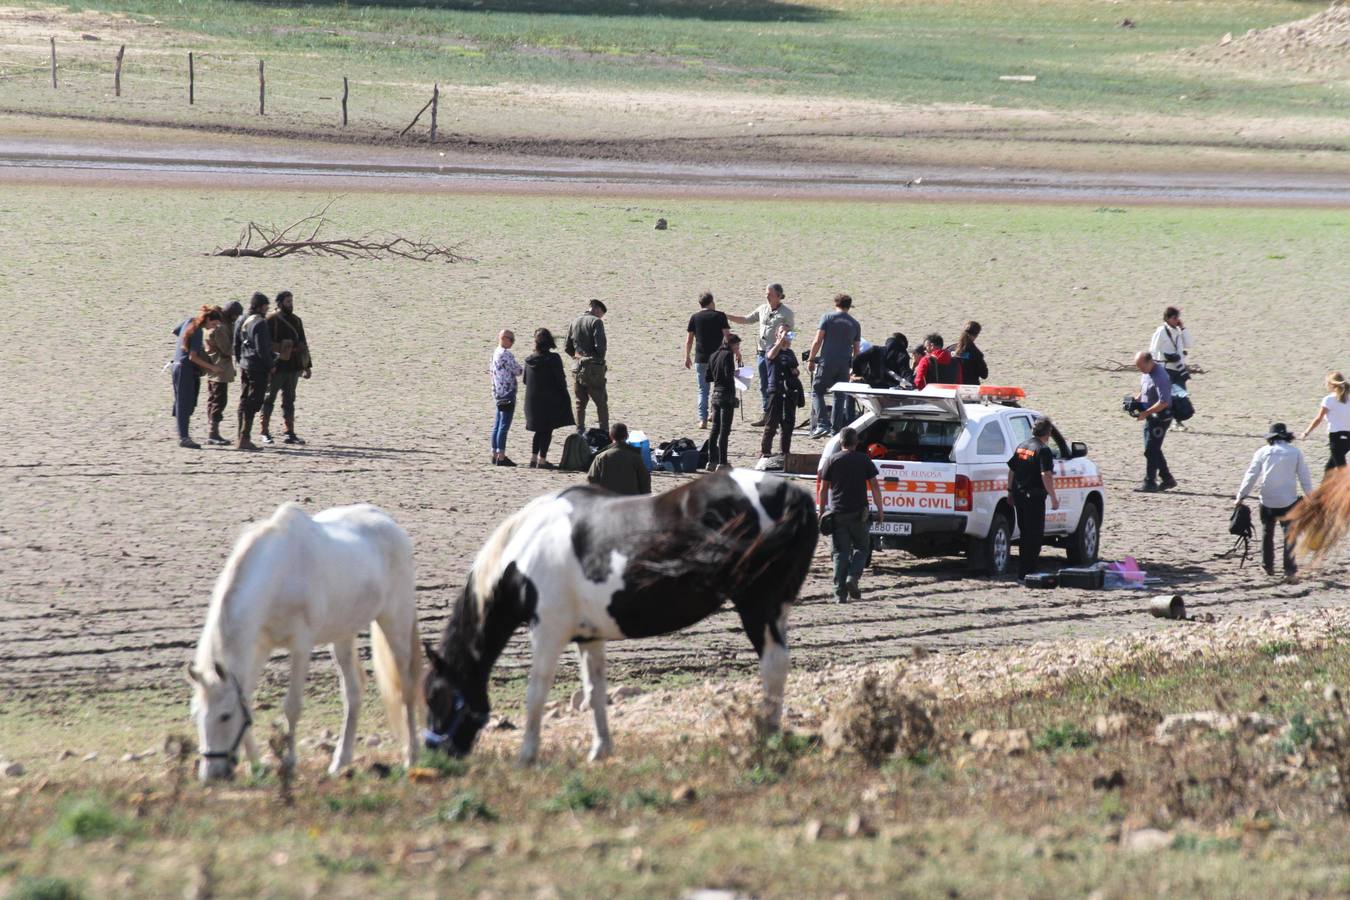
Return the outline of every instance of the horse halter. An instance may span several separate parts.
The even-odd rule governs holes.
[[[201,757],[208,760],[219,759],[226,760],[233,766],[238,764],[238,749],[247,731],[253,723],[252,716],[243,695],[242,688],[237,678],[231,672],[230,680],[234,687],[242,714],[241,725],[228,751],[198,751]]]
[[[452,706],[452,716],[449,724],[444,732],[436,732],[428,728],[423,729],[422,736],[427,749],[443,749],[450,743],[462,724],[467,721],[480,727],[487,722],[488,715],[470,709],[460,692],[456,689]]]

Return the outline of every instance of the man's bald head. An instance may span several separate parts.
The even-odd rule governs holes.
[[[1154,362],[1152,355],[1149,351],[1140,351],[1135,355],[1134,362],[1137,369],[1142,373],[1146,373],[1152,369]]]
[[[499,334],[499,346],[506,347],[514,343],[515,337],[514,332],[509,329],[503,329]]]

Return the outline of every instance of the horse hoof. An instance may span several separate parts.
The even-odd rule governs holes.
[[[601,744],[594,744],[588,756],[588,761],[593,762],[599,762],[609,757],[612,753],[612,744],[607,743]]]

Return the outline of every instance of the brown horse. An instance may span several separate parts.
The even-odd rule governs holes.
[[[1317,562],[1350,533],[1350,468],[1329,469],[1321,485],[1294,508],[1287,518],[1290,525],[1290,537],[1299,556]]]

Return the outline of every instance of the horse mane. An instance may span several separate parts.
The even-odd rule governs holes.
[[[238,538],[214,587],[202,635],[195,654],[194,667],[205,677],[214,677],[216,663],[223,665],[227,663],[223,630],[230,603],[241,585],[253,568],[251,564],[269,536],[291,530],[298,521],[311,521],[308,515],[298,504],[287,502],[279,507],[269,519],[247,526]]]
[[[1339,468],[1328,471],[1321,485],[1299,503],[1289,515],[1290,536],[1300,556],[1318,561],[1350,533],[1350,469]]]
[[[494,530],[475,557],[465,589],[465,596],[472,595],[477,611],[479,622],[485,621],[487,608],[495,591],[496,585],[506,567],[503,557],[510,542],[527,518],[541,506],[556,499],[557,494],[549,494],[533,500],[505,520]]]

